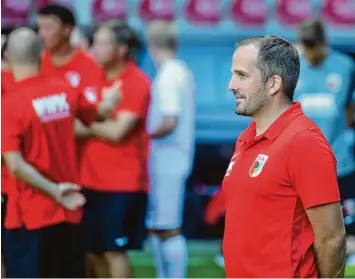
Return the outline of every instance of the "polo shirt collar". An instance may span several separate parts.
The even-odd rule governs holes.
[[[293,119],[303,113],[301,107],[300,103],[294,102],[287,110],[280,115],[262,135],[255,137],[256,133],[256,124],[254,120],[240,137],[240,140],[244,142],[249,143],[253,140],[259,140],[263,138],[266,138],[270,140],[275,140]]]

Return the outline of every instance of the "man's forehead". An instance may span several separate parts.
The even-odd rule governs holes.
[[[251,44],[247,45],[246,45],[238,47],[235,51],[233,55],[233,65],[239,65],[244,66],[251,65],[249,64],[255,65],[258,57],[259,50],[255,45]]]

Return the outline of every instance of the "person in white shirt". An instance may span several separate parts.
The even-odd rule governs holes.
[[[188,262],[187,243],[181,232],[186,180],[192,169],[195,148],[194,137],[195,124],[194,117],[194,80],[193,75],[187,65],[182,61],[176,58],[178,43],[177,32],[173,23],[161,21],[152,21],[148,27],[148,46],[152,57],[159,71],[153,83],[151,104],[148,122],[148,127],[151,138],[151,145],[149,163],[150,190],[146,223],[150,233],[154,251],[158,278],[178,278],[186,277],[187,266]]]

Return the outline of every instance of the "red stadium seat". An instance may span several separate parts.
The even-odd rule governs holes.
[[[146,21],[148,21],[156,19],[169,20],[173,20],[174,18],[174,0],[142,0],[139,6],[139,14],[142,19]]]
[[[267,16],[267,11],[266,2],[263,0],[234,0],[231,10],[231,15],[233,20],[241,24],[246,25],[262,25],[266,22]]]
[[[187,19],[192,22],[198,24],[216,24],[220,21],[222,16],[221,13],[221,0],[188,0],[185,10]]]
[[[30,13],[30,9],[31,1],[29,0],[2,0],[1,3],[1,19],[3,24],[6,25],[22,25],[26,23],[28,19]]]
[[[73,6],[73,1],[71,0],[35,0],[36,6],[38,8],[51,4],[55,3],[58,4],[63,5],[67,7],[72,8]]]
[[[104,21],[112,19],[123,18],[125,18],[127,14],[127,0],[94,0],[92,4],[92,15],[95,21]]]
[[[324,18],[327,22],[328,23],[336,25],[351,25],[351,26],[355,25],[355,2],[352,0],[327,0],[323,2],[323,5],[321,9],[322,14]]]
[[[298,25],[305,20],[312,16],[312,12],[311,1],[307,0],[280,0],[276,8],[276,15],[281,24],[297,26]]]

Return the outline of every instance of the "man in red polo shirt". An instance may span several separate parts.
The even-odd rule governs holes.
[[[4,242],[5,248],[5,259],[8,277],[15,278],[56,277],[63,278],[84,276],[84,259],[82,255],[80,222],[82,214],[81,208],[85,202],[85,198],[79,191],[75,153],[74,122],[76,116],[88,125],[99,117],[108,117],[118,102],[117,91],[105,91],[105,98],[97,105],[90,99],[79,93],[68,84],[60,79],[47,77],[40,74],[41,44],[37,35],[31,29],[21,28],[10,34],[8,45],[9,64],[14,75],[16,83],[9,94],[2,99],[2,159],[16,180],[16,184],[8,190],[7,214],[5,223],[6,229]]]
[[[223,248],[227,277],[343,277],[345,268],[345,234],[336,173],[336,161],[329,145],[320,131],[303,113],[299,104],[292,101],[300,70],[299,56],[296,49],[284,39],[274,36],[264,36],[244,40],[240,42],[233,56],[231,71],[232,77],[228,87],[236,97],[235,113],[239,115],[251,116],[254,120],[238,139],[233,156],[223,182],[223,188],[226,205],[226,218]]]
[[[117,108],[113,118],[102,123],[94,122],[88,132],[92,138],[88,141],[82,162],[81,181],[86,188],[86,195],[87,203],[84,209],[84,222],[87,248],[93,269],[98,277],[126,278],[133,276],[126,250],[141,249],[144,238],[144,225],[146,206],[146,193],[148,185],[147,168],[148,137],[145,125],[150,99],[150,81],[132,60],[133,56],[139,45],[136,35],[125,23],[105,23],[97,28],[94,34],[93,54],[105,70],[105,82],[107,86],[118,80],[121,84],[123,101]],[[98,273],[100,269],[107,273]],[[100,263],[104,263],[103,267]]]

